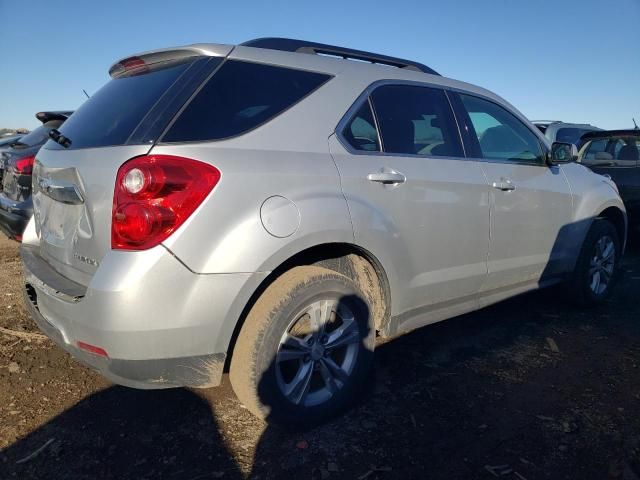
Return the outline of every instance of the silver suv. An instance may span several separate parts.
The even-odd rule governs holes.
[[[416,62],[337,47],[287,39],[259,39],[237,46],[202,44],[146,52],[119,61],[108,70],[112,79],[76,111],[37,155],[33,183],[34,216],[25,232],[21,252],[26,274],[26,304],[41,329],[67,351],[114,382],[138,388],[209,387],[218,385],[225,370],[240,400],[256,415],[281,424],[318,423],[346,408],[368,382],[376,338],[388,338],[531,290],[565,281],[575,302],[597,302],[608,296],[626,238],[626,212],[613,182],[572,161],[571,150],[560,144],[552,151],[543,135],[517,110],[490,91],[444,77]]]

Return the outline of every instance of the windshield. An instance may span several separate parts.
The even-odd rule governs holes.
[[[21,138],[15,146],[17,148],[25,148],[44,144],[49,139],[48,134],[51,129],[57,128],[64,122],[61,120],[53,120],[42,125]]]

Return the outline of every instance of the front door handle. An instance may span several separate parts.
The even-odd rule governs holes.
[[[370,173],[367,177],[368,181],[376,182],[384,184],[400,184],[405,182],[406,178],[404,174],[394,171],[389,172],[382,172]]]
[[[511,180],[502,178],[501,180],[497,182],[493,182],[492,187],[499,190],[504,191],[512,191],[516,189],[515,185],[513,184]]]

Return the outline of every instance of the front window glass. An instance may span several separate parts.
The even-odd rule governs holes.
[[[516,117],[505,109],[492,102],[471,95],[460,95],[464,106],[467,111],[479,143],[482,157],[487,159],[518,162],[539,163],[543,162],[543,151],[538,137],[522,122]]]
[[[585,153],[583,156],[583,160],[595,160],[598,153],[606,152],[607,147],[608,143],[608,139],[599,139],[591,141],[585,148]],[[613,158],[613,156],[610,157]]]

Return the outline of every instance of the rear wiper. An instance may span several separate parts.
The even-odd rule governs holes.
[[[20,141],[17,141],[10,144],[9,143],[9,147],[14,148],[12,147],[19,146],[27,146],[29,145]]]
[[[61,134],[56,128],[50,130],[48,134],[51,139],[53,140],[57,143],[66,148],[68,148],[72,143],[72,141],[68,138]]]

